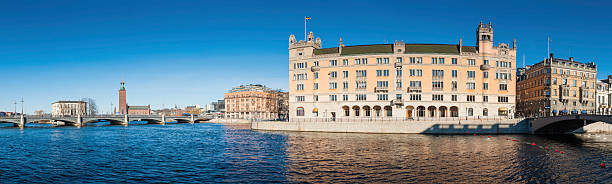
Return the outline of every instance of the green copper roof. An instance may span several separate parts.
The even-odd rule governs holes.
[[[405,53],[429,53],[452,54],[459,54],[459,45],[439,44],[405,44]],[[393,53],[393,44],[378,44],[374,45],[369,45],[347,46],[342,48],[342,55],[354,55],[363,54],[386,53]],[[331,54],[338,53],[338,46],[333,48],[315,49],[313,54],[318,55]],[[463,46],[462,49],[463,52],[476,52],[476,47],[470,46]]]
[[[122,80],[120,88],[120,91],[124,91],[125,89],[124,85],[124,81]]]
[[[149,106],[128,106],[128,109],[137,110],[149,110]]]

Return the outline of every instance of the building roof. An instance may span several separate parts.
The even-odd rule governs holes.
[[[148,110],[151,108],[148,106],[128,106],[128,111],[129,109],[136,110]]]
[[[405,53],[431,53],[454,54],[459,54],[459,46],[454,44],[405,44]],[[393,44],[375,44],[373,45],[365,45],[349,46],[343,47],[341,55],[356,55],[363,54],[386,53],[394,53],[393,48]],[[314,49],[314,55],[334,54],[339,52],[338,46],[333,48]],[[462,52],[471,52],[475,53],[477,51],[476,47],[472,46],[462,46]]]
[[[53,104],[58,103],[87,103],[84,101],[56,101],[58,102],[54,102]]]

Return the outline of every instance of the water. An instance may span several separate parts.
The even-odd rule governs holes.
[[[612,183],[612,135],[544,137],[525,135],[492,135],[491,139],[486,136],[458,135],[374,134],[312,133],[286,132],[270,132],[250,131],[247,126],[212,124],[173,124],[166,125],[102,126],[76,128],[72,127],[52,128],[45,127],[20,129],[12,128],[0,128],[0,183],[86,183],[93,182],[116,183],[208,183],[212,182],[241,183],[283,182],[288,183],[376,183],[382,182],[421,183],[459,182],[464,183]],[[541,145],[564,151],[564,154],[544,149]],[[608,167],[601,169],[602,160],[608,163]],[[506,138],[515,138],[521,142],[515,142]],[[536,142],[536,147],[527,143]]]

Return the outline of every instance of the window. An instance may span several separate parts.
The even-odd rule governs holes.
[[[402,81],[396,81],[396,89],[401,89],[402,87]]]
[[[305,113],[304,108],[300,107],[298,107],[296,111],[296,115],[299,116],[304,116],[304,111]]]
[[[468,60],[468,65],[476,65],[476,63],[475,59],[468,59],[467,62]]]
[[[451,84],[451,90],[456,91],[458,86],[457,83],[457,81],[452,81]]]
[[[410,100],[415,101],[421,101],[421,95],[419,94],[410,94]]]
[[[457,95],[451,95],[451,101],[457,101]]]
[[[557,78],[553,78],[553,85],[556,85],[557,83]]]
[[[388,99],[388,94],[377,94],[377,100],[382,101],[387,101]]]
[[[421,81],[410,81],[410,87],[412,88],[417,87],[421,87]]]
[[[488,83],[483,83],[483,90],[488,90]]]
[[[356,73],[356,77],[366,77],[367,75],[367,71],[365,70],[357,70]]]
[[[475,78],[475,71],[467,71],[467,77],[470,78]]]
[[[388,64],[389,62],[389,58],[383,58],[383,64]]]
[[[499,84],[499,90],[502,91],[507,91],[508,89],[507,84]]]
[[[296,89],[299,90],[304,90],[304,84],[297,84],[297,85]]]
[[[412,57],[408,58],[410,59],[410,64],[421,64],[422,62],[422,57]]]
[[[473,108],[468,108],[468,116],[473,116]]]
[[[315,91],[316,90],[318,89],[318,83],[314,83],[313,87]]]
[[[443,82],[441,81],[433,81],[432,84],[432,90],[438,91],[442,91],[443,89]]]
[[[356,81],[356,88],[359,89],[366,89],[367,87],[367,82],[365,81]]]
[[[452,78],[457,78],[458,74],[457,70],[452,70],[451,74],[452,72]]]
[[[337,82],[330,82],[329,85],[329,89],[337,89]]]
[[[348,95],[343,95],[343,101],[348,101]]]
[[[313,98],[314,101],[318,101],[318,95],[314,95]]]
[[[432,77],[438,77],[442,78],[444,74],[444,71],[442,70],[432,70]]]
[[[402,70],[401,69],[397,69],[396,72],[396,76],[398,77],[402,77]]]
[[[349,87],[348,86],[348,82],[344,81],[346,82],[343,82],[343,89],[348,89]]]
[[[337,60],[329,60],[330,64],[328,65],[333,66],[337,66]]]
[[[451,58],[451,61],[453,65],[457,65],[458,61],[457,63],[457,58]]]
[[[483,96],[483,102],[488,102],[488,96]]]
[[[389,70],[377,70],[376,72],[378,77],[383,76],[389,76]]]
[[[334,79],[337,78],[337,71],[332,71],[331,73],[330,71],[329,77],[330,79]]]
[[[396,99],[401,100],[402,98],[402,94],[396,94]]]
[[[443,95],[439,94],[436,94],[432,95],[432,101],[443,101]]]
[[[296,101],[301,102],[305,101],[305,97],[303,96],[296,96]]]
[[[439,63],[440,64],[445,64],[444,58],[440,58],[438,59]]]
[[[410,69],[409,72],[409,76],[422,76],[422,70],[420,69]]]
[[[432,64],[437,64],[438,62],[438,58],[433,57],[432,60]]]
[[[488,72],[483,72],[483,78],[488,78]]]
[[[499,96],[498,98],[498,102],[508,102],[508,97]]]
[[[313,66],[319,66],[319,61],[314,61],[313,64]]]
[[[397,57],[396,60],[397,63],[402,63],[402,57]]]
[[[343,59],[343,65],[345,65],[345,66],[349,64],[349,60],[347,59]]]
[[[483,116],[488,116],[488,110],[489,109],[485,108],[483,110]]]
[[[470,102],[474,102],[475,100],[475,96],[473,95],[467,95],[467,101]]]
[[[377,87],[388,87],[388,81],[377,81]]]
[[[467,84],[467,89],[475,89],[475,83],[473,82],[469,82],[465,84]]]
[[[337,96],[335,95],[329,95],[330,101],[337,101]]]
[[[483,63],[483,64],[488,65],[489,63],[489,61],[488,60],[484,60]]]
[[[575,80],[573,80],[573,87],[576,87],[577,85],[577,81]]]
[[[359,101],[365,101],[366,99],[366,94],[356,94],[356,100]]]

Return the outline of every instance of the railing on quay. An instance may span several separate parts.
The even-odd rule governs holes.
[[[516,119],[503,116],[489,116],[487,117],[416,117],[412,118],[398,117],[334,117],[306,118],[290,118],[289,122],[420,122],[443,121],[452,121],[456,122],[467,121],[494,121],[503,120]],[[269,120],[259,120],[255,119],[252,121],[271,121]]]

